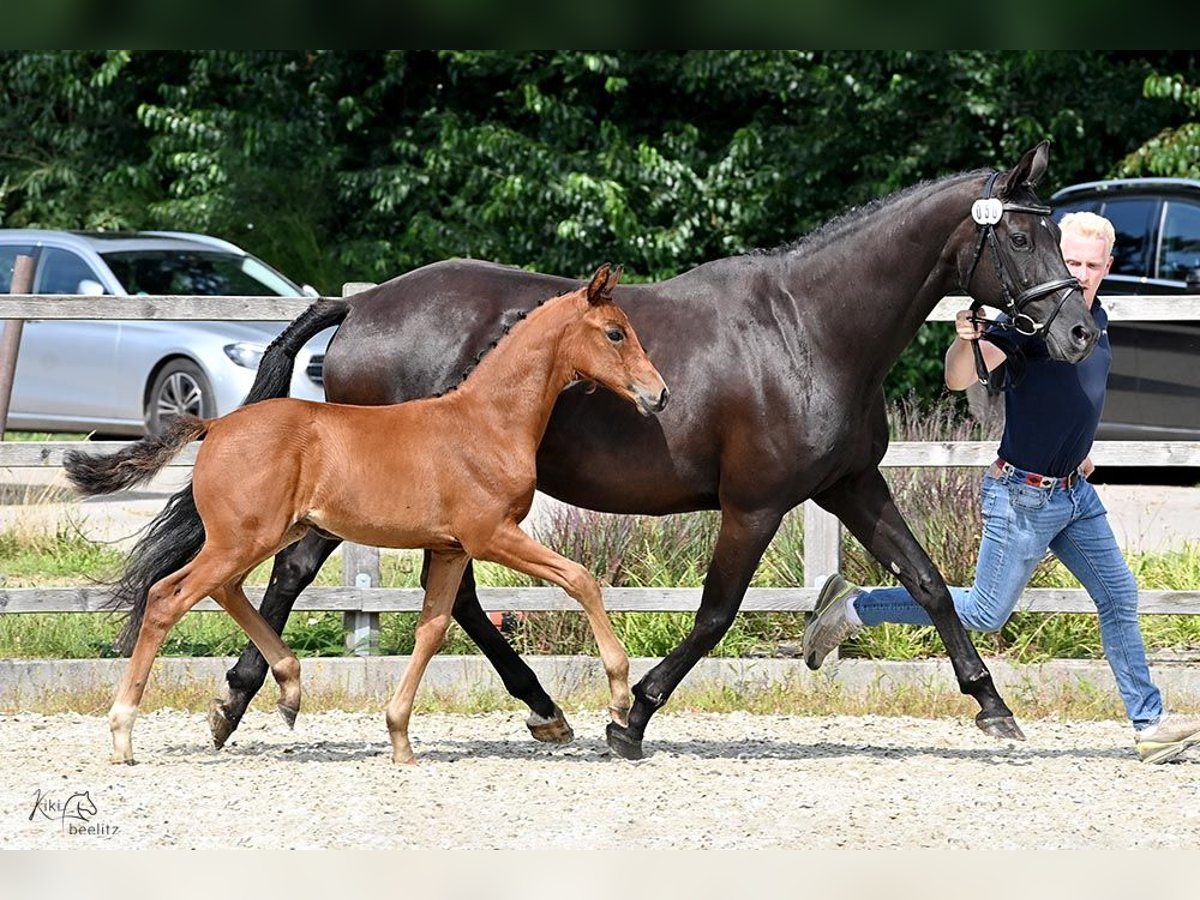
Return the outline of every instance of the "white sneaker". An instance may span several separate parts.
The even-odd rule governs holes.
[[[1176,757],[1193,744],[1200,743],[1200,717],[1175,714],[1165,714],[1158,722],[1136,732],[1135,745],[1140,758],[1144,762],[1153,764],[1166,762]]]

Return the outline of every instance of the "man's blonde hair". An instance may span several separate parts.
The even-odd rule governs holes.
[[[1059,221],[1059,227],[1062,232],[1069,232],[1084,238],[1101,238],[1105,241],[1106,251],[1110,256],[1115,242],[1115,232],[1113,226],[1109,220],[1097,214],[1090,212],[1076,212],[1067,214]]]

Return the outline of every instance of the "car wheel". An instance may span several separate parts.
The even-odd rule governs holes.
[[[212,387],[208,379],[198,365],[188,359],[174,359],[165,364],[154,378],[148,397],[145,418],[148,432],[160,435],[174,417],[185,414],[206,418],[213,417],[216,413]]]

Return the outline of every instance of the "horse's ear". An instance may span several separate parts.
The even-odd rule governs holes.
[[[588,286],[586,293],[589,304],[598,305],[611,300],[611,288],[609,284],[611,276],[611,264],[606,262],[597,269]],[[619,278],[620,271],[618,267],[617,278]]]
[[[602,293],[607,299],[611,300],[612,293],[620,281],[623,274],[623,266],[618,265],[611,269],[606,280]]]
[[[1002,197],[1010,196],[1023,186],[1035,188],[1042,178],[1048,168],[1049,146],[1049,141],[1044,140],[1036,146],[1025,153],[1015,167],[1005,175],[1003,185],[999,193]]]

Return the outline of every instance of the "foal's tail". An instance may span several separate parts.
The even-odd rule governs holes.
[[[108,605],[114,608],[129,608],[129,616],[115,644],[120,652],[128,653],[135,643],[144,617],[149,589],[157,581],[188,564],[204,544],[205,532],[189,485],[175,494],[132,549],[119,582],[111,590]],[[159,471],[191,441],[203,437],[208,427],[204,421],[190,416],[174,418],[162,436],[150,436],[108,456],[94,456],[72,450],[65,455],[64,466],[73,485],[86,495],[105,494],[132,487],[147,480]]]
[[[313,304],[268,345],[259,364],[255,380],[242,405],[248,405],[265,399],[287,397],[297,352],[309,339],[324,329],[341,323],[349,313],[351,307],[344,299],[324,298]]]
[[[181,452],[188,443],[201,437],[208,431],[208,423],[191,415],[173,418],[162,435],[151,435],[112,454],[105,456],[92,455],[76,450],[68,451],[64,457],[64,466],[69,480],[78,491],[89,496],[107,494],[128,489],[149,480]]]
[[[162,512],[151,522],[130,553],[119,582],[111,588],[109,606],[130,611],[115,647],[127,655],[136,641],[145,612],[149,590],[156,582],[186,566],[197,554],[205,542],[205,530],[194,501],[193,486],[189,483],[171,497]],[[108,493],[134,486],[155,474],[191,440],[202,435],[205,427],[198,419],[177,418],[160,438],[149,437],[106,458],[91,457],[79,452],[68,453],[64,463],[71,481],[85,494]],[[267,347],[253,385],[242,405],[287,395],[296,354],[307,340],[326,327],[340,323],[349,312],[349,305],[342,300],[323,300],[313,304]]]

